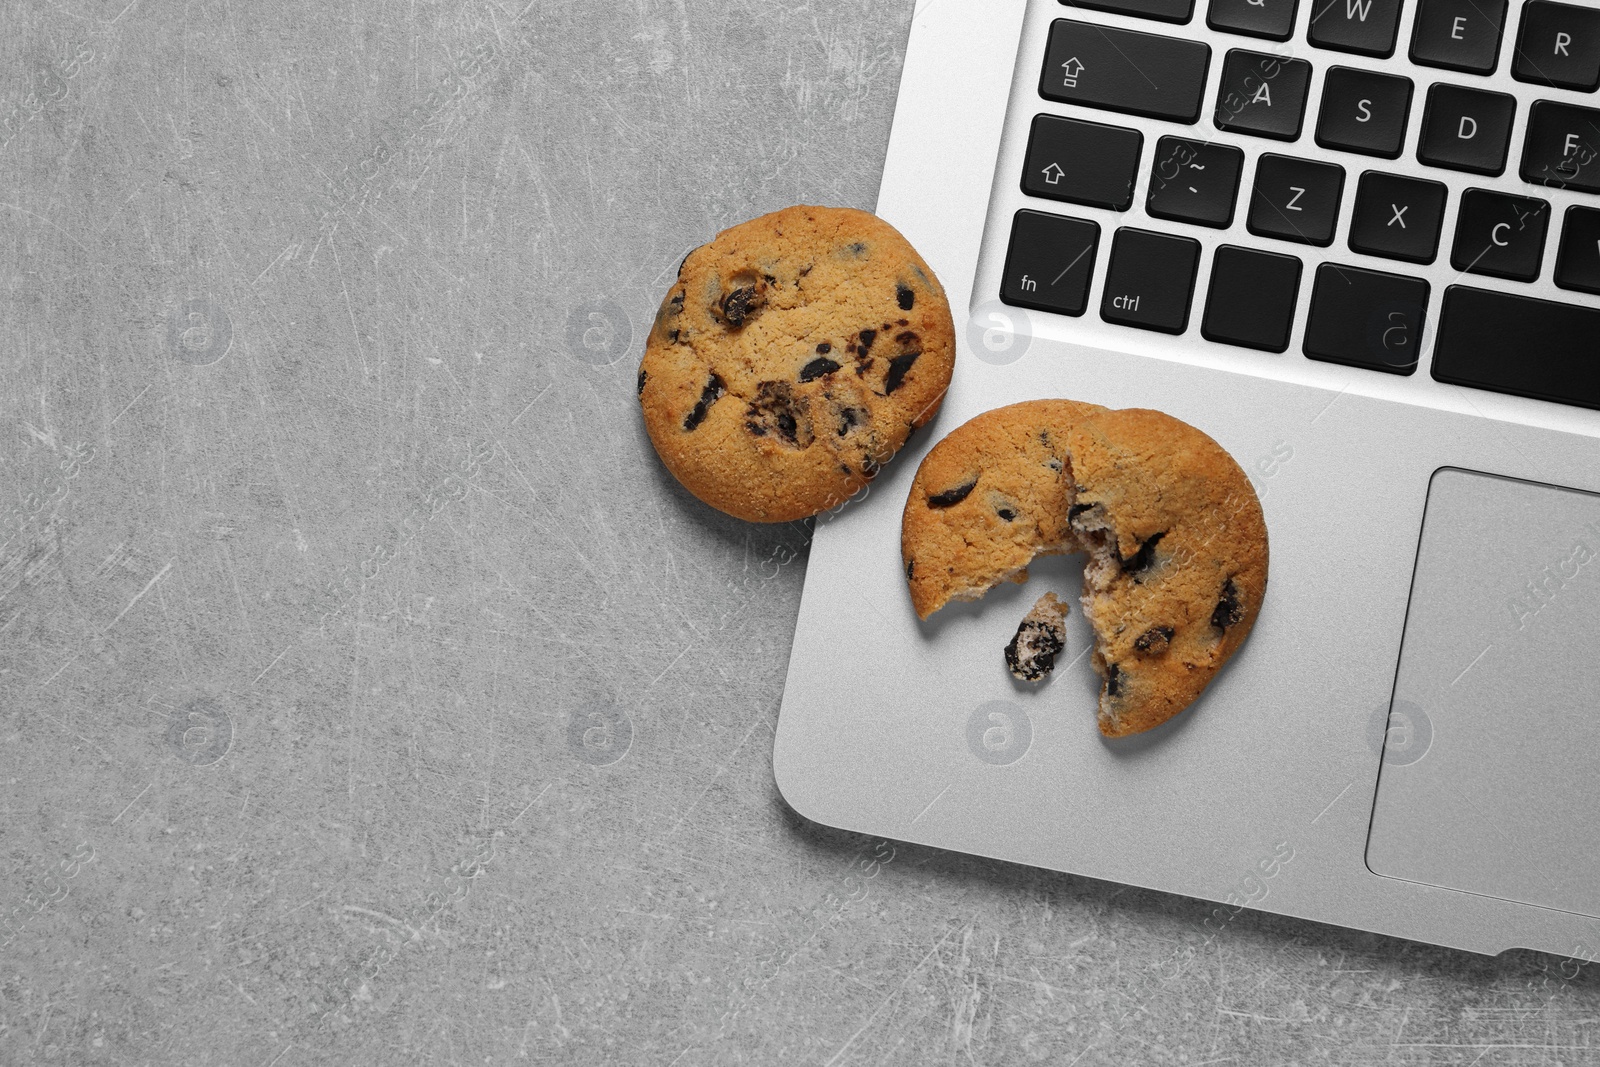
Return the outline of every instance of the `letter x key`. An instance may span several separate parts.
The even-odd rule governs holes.
[[[1431,263],[1436,258],[1447,193],[1446,185],[1438,182],[1404,177],[1369,170],[1360,179],[1348,245],[1354,251],[1380,257],[1419,263]]]

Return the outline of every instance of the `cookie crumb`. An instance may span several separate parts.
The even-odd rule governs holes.
[[[1064,621],[1069,612],[1069,605],[1052,593],[1045,593],[1022,620],[1015,635],[1005,649],[1006,662],[1013,676],[1023,681],[1038,682],[1048,677],[1053,670],[1057,655],[1065,648],[1066,636]]]

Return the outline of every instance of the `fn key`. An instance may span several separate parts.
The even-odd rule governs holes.
[[[1095,222],[1023,209],[1015,214],[1001,287],[1001,300],[1011,305],[1080,317],[1084,313],[1095,260],[1100,227]]]

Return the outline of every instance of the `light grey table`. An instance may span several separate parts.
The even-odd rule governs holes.
[[[663,474],[641,429],[631,386],[645,327],[681,256],[725,225],[796,201],[872,206],[911,12],[909,3],[341,1],[2,0],[0,95],[0,1063],[272,1065],[363,1063],[917,1064],[1596,1063],[1600,997],[1594,969],[1521,953],[1493,960],[1247,913],[1216,934],[1201,903],[828,831],[787,812],[772,783],[770,748],[804,568],[808,526],[747,526],[703,508]]]

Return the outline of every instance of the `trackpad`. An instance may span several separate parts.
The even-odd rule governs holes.
[[[1600,495],[1447,468],[1436,473],[1430,487],[1367,851],[1368,867],[1377,874],[1592,916],[1600,916]]]

